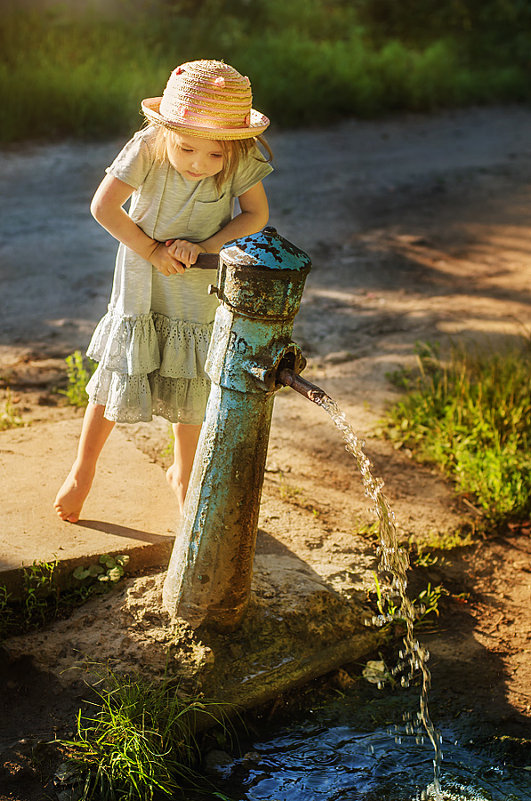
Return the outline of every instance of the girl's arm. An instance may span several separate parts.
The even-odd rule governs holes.
[[[269,217],[269,208],[266,194],[262,182],[259,182],[238,198],[240,206],[241,213],[235,216],[227,225],[214,235],[201,243],[207,253],[218,253],[225,244],[234,239],[259,232],[267,224]]]
[[[199,254],[204,252],[211,253],[218,253],[226,243],[234,239],[256,233],[261,230],[267,224],[269,217],[269,208],[266,194],[261,181],[238,198],[241,212],[232,219],[228,224],[215,234],[202,242],[194,244],[184,240],[174,240],[169,247],[170,252],[185,265],[190,266],[195,263]]]
[[[111,175],[107,174],[96,191],[91,204],[91,212],[95,219],[113,236],[122,243],[155,266],[158,271],[167,276],[172,274],[184,272],[184,266],[176,257],[172,255],[164,244],[148,236],[129,216],[123,208],[124,204],[133,193],[134,188]]]

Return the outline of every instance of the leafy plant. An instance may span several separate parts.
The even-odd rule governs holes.
[[[10,603],[10,594],[5,586],[6,585],[0,585],[0,640],[4,637],[12,630],[14,623],[14,615],[12,607]]]
[[[413,606],[415,610],[416,620],[415,625],[425,622],[426,618],[432,614],[439,616],[439,600],[444,595],[449,594],[441,584],[433,588],[429,582],[425,589],[423,589],[413,601]],[[400,609],[391,598],[385,597],[377,575],[374,571],[373,575],[377,599],[376,603],[379,614],[378,618],[374,621],[379,627],[384,627],[393,622],[400,621],[404,622]]]
[[[360,526],[356,528],[356,533],[373,541],[377,541],[379,533],[379,521],[377,520],[369,523],[365,523]]]
[[[418,614],[418,622],[423,622],[429,614],[434,614],[439,617],[439,602],[442,596],[449,594],[441,584],[433,588],[429,582],[427,587],[419,593],[415,602],[415,607]]]
[[[22,595],[20,599],[13,597],[8,591],[5,585],[0,585],[0,636],[4,638],[13,634],[31,630],[42,626],[49,620],[56,617],[59,593],[54,580],[57,560],[48,562],[42,561],[35,561],[30,565],[24,568],[22,572]]]
[[[23,619],[25,628],[30,629],[44,625],[56,611],[59,593],[54,581],[54,576],[58,562],[54,560],[49,562],[43,561],[35,561],[23,570]]]
[[[108,670],[97,690],[98,701],[90,704],[87,712],[78,711],[76,738],[63,742],[67,749],[68,762],[75,770],[80,779],[78,795],[79,801],[115,801],[146,801],[163,796],[172,797],[179,789],[204,783],[198,771],[201,755],[200,746],[195,733],[198,720],[207,718],[211,724],[220,724],[227,730],[224,708],[219,704],[184,695],[175,683],[167,679],[157,682],[152,682],[142,677],[120,676]]]
[[[114,557],[106,554],[99,556],[99,561],[86,567],[78,566],[73,572],[73,577],[79,581],[97,581],[101,583],[115,583],[119,581],[123,575],[130,558],[128,555],[118,555]]]
[[[117,583],[122,577],[129,559],[127,555],[110,556],[106,554],[99,557],[99,562],[85,567],[77,567],[71,575],[77,582],[75,586],[62,591],[56,579],[57,561],[36,561],[22,570],[22,592],[20,598],[13,598],[4,585],[0,585],[0,636],[4,638],[13,634],[40,628],[57,618],[66,616],[96,593],[105,592]]]
[[[414,563],[416,567],[428,567],[433,566],[439,562],[439,555],[433,554],[429,551],[419,550],[414,557]]]
[[[83,355],[80,350],[77,350],[65,358],[68,384],[66,390],[59,390],[60,394],[65,395],[70,406],[83,407],[87,405],[88,401],[88,397],[86,393],[86,386],[96,368],[97,363],[90,359],[84,359]]]
[[[390,409],[386,422],[386,433],[398,448],[408,446],[418,459],[437,463],[453,479],[456,489],[474,507],[487,523],[497,523],[506,518],[524,518],[531,509],[531,352],[530,342],[524,341],[520,347],[497,353],[452,348],[448,364],[441,360],[437,346],[423,345],[417,346],[417,372],[404,372],[393,378],[408,394]]]
[[[399,609],[393,601],[388,598],[384,598],[381,586],[376,572],[373,573],[377,598],[377,607],[380,614],[380,618],[379,623],[381,624],[388,623],[396,619],[398,615]]]
[[[25,424],[20,415],[13,404],[10,390],[6,389],[6,397],[2,409],[0,409],[0,431],[7,430],[16,427],[24,426]]]

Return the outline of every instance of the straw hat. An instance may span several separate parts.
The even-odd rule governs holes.
[[[252,108],[252,95],[250,81],[231,66],[223,62],[211,60],[199,60],[182,64],[171,73],[162,97],[143,99],[142,109],[146,117],[152,122],[160,124],[171,130],[215,140],[234,140],[255,137],[263,133],[270,123],[268,118]]]

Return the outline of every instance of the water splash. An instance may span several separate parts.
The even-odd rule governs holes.
[[[323,392],[320,396],[311,399],[325,410],[343,436],[346,449],[355,459],[361,475],[365,492],[373,505],[373,511],[379,520],[379,544],[377,552],[379,559],[379,569],[390,576],[389,594],[398,599],[397,612],[387,615],[382,613],[373,620],[380,626],[397,618],[405,622],[406,631],[403,641],[404,648],[399,654],[399,661],[392,671],[394,675],[403,671],[401,685],[407,687],[416,673],[420,670],[421,688],[417,722],[422,726],[434,749],[434,782],[425,792],[424,799],[442,801],[446,797],[441,794],[440,777],[442,754],[442,735],[435,729],[429,713],[428,696],[431,683],[431,675],[428,665],[429,653],[414,636],[414,626],[417,616],[415,607],[407,595],[407,571],[409,567],[409,557],[407,551],[399,545],[394,514],[383,492],[383,481],[374,477],[371,470],[371,464],[363,449],[364,444],[357,436],[334,400]],[[410,723],[405,730],[412,733],[417,726]]]

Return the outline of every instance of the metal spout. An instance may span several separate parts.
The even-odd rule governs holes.
[[[315,385],[303,378],[291,368],[283,367],[277,372],[277,382],[285,386],[290,387],[317,405],[321,405],[323,401],[329,397],[323,389]]]

